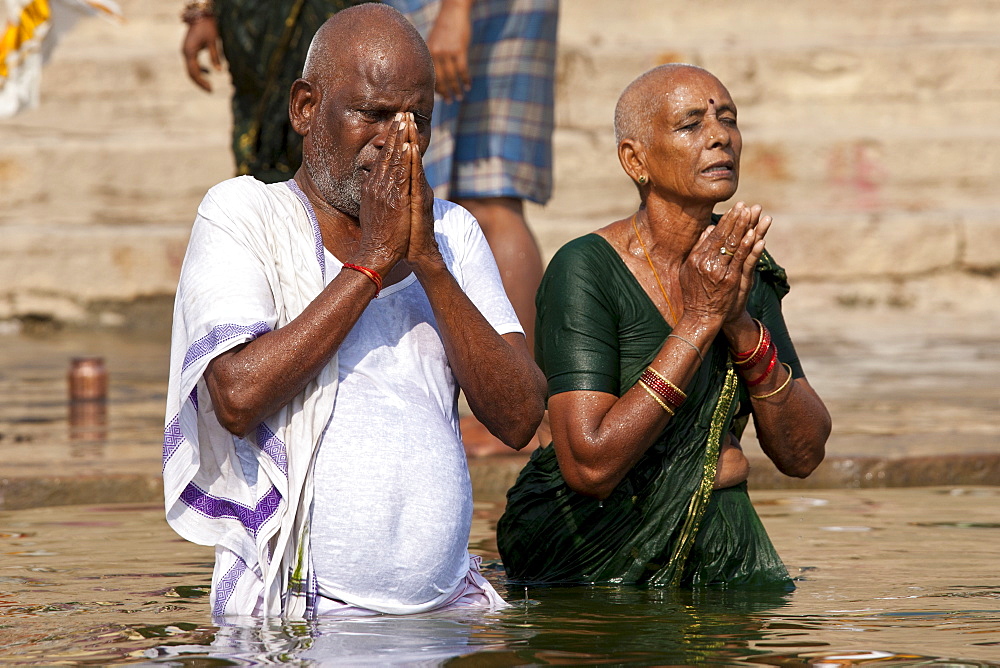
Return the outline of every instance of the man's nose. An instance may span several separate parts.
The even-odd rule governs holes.
[[[376,135],[373,142],[375,147],[380,151],[387,142],[392,124],[392,117],[390,119],[379,124]]]

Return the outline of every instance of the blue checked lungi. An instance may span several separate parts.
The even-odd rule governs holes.
[[[554,123],[554,86],[558,0],[477,0],[472,9],[472,38],[469,54],[471,87],[462,100],[449,103],[436,96],[432,125],[432,140],[423,162],[428,180],[438,198],[514,197],[545,204],[552,190],[552,134]],[[403,13],[426,39],[440,8],[440,0],[383,0]]]

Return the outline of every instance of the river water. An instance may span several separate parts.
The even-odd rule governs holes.
[[[506,610],[321,621],[315,624],[219,625],[211,620],[208,601],[212,551],[180,540],[166,525],[160,505],[63,506],[0,512],[0,665],[129,664],[204,666],[285,663],[297,665],[777,665],[790,666],[899,665],[1000,665],[1000,524],[997,517],[1000,488],[974,487],[815,491],[768,491],[753,494],[755,504],[798,586],[788,594],[711,591],[681,592],[631,587],[506,587],[496,556],[493,526],[502,509],[502,499],[477,500],[470,548],[487,559],[487,575],[513,605]]]

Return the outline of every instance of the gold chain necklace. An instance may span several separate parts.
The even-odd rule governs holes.
[[[631,223],[651,270],[665,300],[673,322],[669,323],[672,327],[676,325],[677,321],[677,317],[670,300],[656,270],[653,262],[639,233],[636,221],[637,212],[631,219]]]

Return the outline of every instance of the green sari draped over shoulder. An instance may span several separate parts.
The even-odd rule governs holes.
[[[234,89],[232,100],[233,125],[232,146],[238,175],[250,174],[265,182],[278,182],[291,178],[301,163],[301,137],[292,129],[288,115],[290,85],[300,76],[311,39],[323,22],[338,11],[367,0],[215,0],[214,6],[218,28]]]
[[[719,335],[686,390],[688,398],[658,438],[607,499],[602,501],[573,492],[564,482],[552,445],[536,450],[508,494],[507,507],[497,526],[498,547],[508,576],[514,582],[555,583],[637,583],[672,586],[737,585],[791,587],[790,579],[750,502],[745,483],[726,489],[712,490],[720,446],[731,431],[740,434],[750,413],[745,384],[733,370],[725,338]],[[661,348],[671,329],[615,250],[602,237],[591,233],[564,246],[550,262],[537,297],[536,356],[549,381],[549,395],[576,390],[600,391],[620,396],[630,389]],[[781,316],[780,299],[788,290],[784,272],[767,253],[759,261],[747,309],[768,326],[783,361],[789,363],[795,376],[803,375]]]

